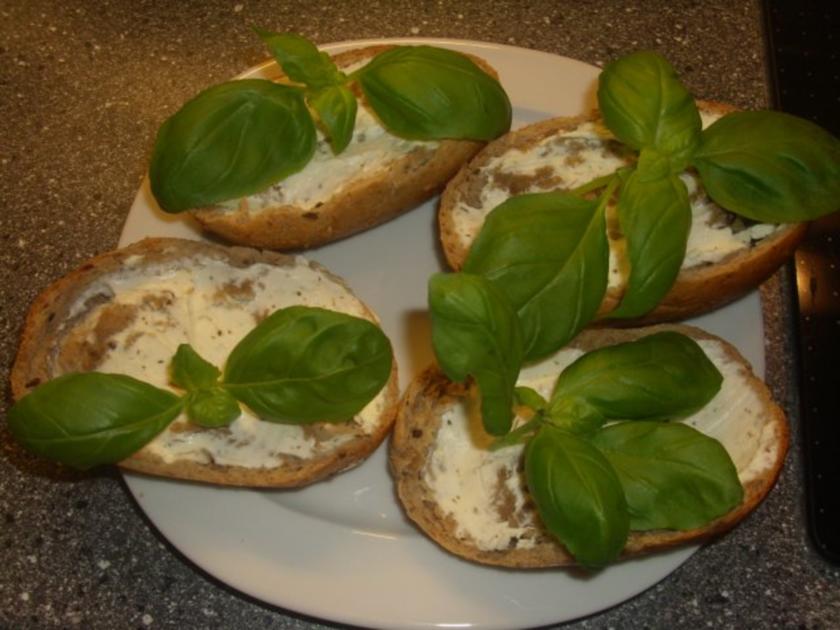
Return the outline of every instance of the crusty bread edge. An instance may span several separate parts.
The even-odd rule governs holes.
[[[383,223],[407,211],[441,191],[447,182],[484,146],[484,142],[465,140],[442,140],[434,151],[418,148],[371,174],[349,185],[314,209],[305,210],[291,205],[267,207],[253,214],[249,212],[247,199],[241,199],[237,209],[232,210],[217,206],[193,210],[192,214],[204,228],[234,243],[277,250],[290,250],[316,247],[351,235]],[[378,45],[343,52],[333,57],[339,67],[345,67],[393,47],[389,45]],[[480,58],[467,55],[488,74],[498,79],[496,71]]]
[[[655,309],[640,318],[621,320],[609,320],[606,325],[615,326],[633,326],[686,319],[721,307],[739,298],[766,280],[791,256],[807,232],[808,224],[804,222],[785,226],[753,246],[731,253],[716,263],[699,265],[681,270],[674,284]],[[438,215],[439,234],[445,258],[452,269],[460,271],[469,253],[457,236],[455,218],[457,205],[472,180],[480,169],[492,159],[515,147],[526,147],[560,131],[572,129],[583,122],[598,120],[597,110],[585,115],[555,118],[532,124],[509,133],[493,141],[460,170],[447,186],[442,195]],[[608,318],[610,312],[618,306],[623,291],[612,287],[606,294],[598,311],[599,319]],[[737,110],[732,105],[711,101],[697,101],[701,111],[723,115]]]
[[[293,257],[273,252],[239,247],[227,247],[205,242],[170,238],[149,238],[115,251],[104,253],[86,262],[42,291],[30,308],[25,321],[20,344],[10,375],[12,395],[16,401],[40,384],[51,378],[50,337],[58,333],[63,321],[62,315],[86,289],[99,279],[119,271],[130,257],[141,255],[153,262],[173,261],[200,255],[222,260],[236,266],[246,267],[259,262],[280,266],[294,265]],[[382,413],[373,433],[349,440],[327,454],[308,460],[289,459],[282,468],[262,469],[178,461],[168,463],[148,452],[140,451],[118,464],[123,469],[158,476],[236,486],[289,488],[308,484],[357,465],[381,444],[394,422],[399,395],[398,369],[395,360],[386,386]],[[353,293],[343,280],[315,262],[307,261],[309,266]],[[364,304],[366,314],[375,319],[369,308]]]
[[[513,568],[542,568],[568,566],[577,564],[563,545],[545,535],[531,549],[482,550],[455,535],[457,525],[451,515],[446,514],[434,500],[433,494],[423,479],[426,459],[438,431],[442,412],[458,398],[466,395],[468,386],[450,382],[436,366],[432,366],[415,379],[408,387],[400,403],[389,452],[390,469],[396,483],[398,496],[407,515],[424,532],[446,550],[466,559],[483,564]],[[701,528],[685,531],[656,530],[647,532],[631,532],[623,553],[623,558],[647,554],[684,544],[701,542],[720,535],[733,527],[755,509],[774,485],[782,468],[790,440],[788,424],[784,414],[772,399],[766,385],[753,375],[749,381],[765,407],[773,438],[761,446],[772,455],[772,464],[761,477],[746,485],[742,503],[732,511]],[[747,362],[732,345],[699,329],[684,325],[664,324],[643,329],[605,329],[584,331],[570,344],[585,351],[638,338],[662,330],[676,330],[697,339],[713,339],[721,342],[727,356],[741,364],[748,375],[752,373]]]

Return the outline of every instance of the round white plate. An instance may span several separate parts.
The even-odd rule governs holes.
[[[696,550],[688,548],[618,564],[591,576],[559,570],[518,572],[482,567],[450,556],[420,534],[404,517],[396,501],[383,447],[358,469],[299,491],[251,491],[169,481],[128,474],[125,480],[140,505],[164,536],[191,561],[230,586],[268,603],[316,617],[350,624],[383,627],[429,626],[499,628],[536,626],[568,620],[603,610],[641,592],[671,573]],[[346,278],[357,294],[377,311],[396,351],[403,386],[432,360],[426,305],[427,277],[443,268],[435,231],[435,200],[385,225],[307,254]],[[492,63],[513,101],[515,126],[556,115],[575,115],[589,110],[594,103],[597,68],[574,60],[527,49],[470,41],[411,39],[390,41],[398,43],[428,43],[475,54]],[[756,293],[696,322],[736,344],[761,374],[763,370],[763,331],[759,299]],[[147,236],[201,237],[197,228],[184,217],[165,215],[158,210],[146,183],[139,191],[124,227],[121,246]],[[247,77],[270,77],[277,71],[273,62],[248,70]],[[382,40],[334,44],[325,48],[333,52]]]

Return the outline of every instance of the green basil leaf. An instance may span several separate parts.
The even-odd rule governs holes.
[[[491,140],[510,130],[512,111],[508,97],[498,81],[483,71],[467,57],[453,51],[425,46],[394,48],[381,53],[355,74],[368,102],[388,130],[405,138],[426,140],[451,138],[455,139]]]
[[[211,428],[226,426],[230,424],[241,415],[241,409],[238,401],[228,392],[220,387],[214,387],[193,392],[186,397],[185,410],[190,421],[200,426]]]
[[[26,448],[39,455],[79,469],[85,469],[102,464],[119,462],[142,448],[167,426],[181,412],[182,400],[172,393],[124,375],[91,372],[66,374],[44,383],[22,398],[10,409],[8,416],[8,426],[13,436]]]
[[[653,309],[668,292],[679,274],[684,257],[692,221],[692,214],[686,186],[678,176],[664,171],[663,161],[646,161],[648,149],[643,149],[638,169],[631,174],[622,189],[618,204],[618,216],[621,229],[625,238],[630,265],[630,273],[621,304],[608,315],[617,318],[638,317]]]
[[[321,125],[330,142],[333,152],[338,155],[347,147],[352,137],[357,111],[357,101],[351,90],[345,86],[331,86],[314,93],[308,101],[317,114]]]
[[[670,154],[682,169],[700,142],[701,119],[693,97],[680,82],[672,66],[662,57],[650,51],[639,51],[609,63],[599,76],[598,98],[600,110],[607,126],[621,141],[636,149],[652,147],[663,153]]]
[[[219,369],[204,359],[188,344],[180,344],[170,364],[170,380],[176,386],[189,391],[215,386],[221,373]]]
[[[504,295],[483,278],[465,273],[439,274],[430,277],[428,298],[432,324],[432,343],[439,363],[445,374],[454,381],[462,381],[472,374],[480,388],[482,421],[488,433],[498,436],[508,432],[512,425],[515,386],[522,360],[522,338],[516,314]]]
[[[597,408],[584,399],[572,396],[553,397],[546,408],[546,413],[552,425],[577,434],[586,434],[595,431],[603,426],[607,419]]]
[[[319,308],[294,306],[277,311],[265,319],[238,343],[229,356],[224,370],[223,387],[265,420],[301,424],[323,421],[345,421],[351,418],[376,396],[391,376],[392,351],[389,341],[379,327],[364,319]]]
[[[286,33],[282,34],[258,29],[254,29],[263,40],[287,76],[292,80],[303,84],[316,90],[341,83],[347,78],[337,67],[328,54],[320,51],[311,41],[299,35],[292,33]]]
[[[609,252],[603,207],[596,202],[584,200],[566,193],[550,192],[525,195],[509,199],[490,212],[471,248],[463,268],[465,272],[481,275],[490,280],[507,295],[519,315],[524,335],[526,360],[537,359],[553,352],[561,347],[594,318],[606,291],[609,268]]]
[[[249,195],[264,190],[281,179],[303,168],[312,156],[316,143],[315,127],[300,89],[263,80],[252,79],[224,83],[207,89],[188,102],[161,126],[154,147],[149,172],[152,191],[162,209],[168,212],[179,212]]]
[[[632,530],[666,529],[686,530],[700,527],[725,514],[742,502],[743,492],[736,469],[726,450],[719,442],[684,424],[651,422],[621,422],[607,427],[593,436],[592,442],[604,455],[616,471],[623,487],[631,517],[630,525]]]
[[[594,407],[608,419],[669,419],[686,416],[701,408],[711,400],[719,390],[722,382],[722,375],[693,339],[672,331],[662,331],[634,341],[597,349],[582,356],[566,368],[559,376],[554,389],[551,402],[565,398],[582,399]]]
[[[525,468],[527,484],[546,529],[563,543],[578,562],[588,567],[601,567],[616,559],[626,543],[630,519],[622,487],[616,474],[607,460],[594,446],[573,434],[545,425],[528,444],[525,453]]]
[[[813,123],[781,112],[755,111],[729,113],[703,131],[701,144],[692,162],[699,172],[704,187],[714,201],[728,210],[757,221],[779,223],[811,220],[835,211],[840,207],[840,140]]]
[[[539,411],[543,409],[547,406],[547,401],[543,398],[541,394],[532,388],[525,386],[517,386],[514,391],[514,400],[517,405],[527,406],[535,411]]]

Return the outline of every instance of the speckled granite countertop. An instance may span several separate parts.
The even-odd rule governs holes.
[[[486,40],[540,49],[598,64],[640,47],[663,51],[696,94],[749,107],[763,106],[767,96],[760,10],[755,2],[712,1],[585,2],[563,1],[522,3],[512,0],[326,2],[321,0],[258,3],[245,0],[211,0],[199,3],[107,0],[96,2],[33,0],[0,5],[0,287],[0,380],[5,384],[27,306],[41,289],[91,255],[114,247],[144,170],[154,134],[162,120],[199,89],[229,77],[265,58],[264,50],[249,29],[253,25],[300,32],[319,42],[362,38],[415,35]],[[116,471],[77,475],[33,460],[10,442],[4,421],[0,426],[0,567],[0,625],[4,628],[80,627],[89,628],[316,628],[321,623],[245,598],[198,570],[166,544],[135,505]],[[840,615],[840,571],[818,558],[808,546],[805,530],[794,386],[790,382],[785,279],[777,276],[765,288],[769,383],[792,419],[795,440],[779,483],[756,513],[727,537],[702,549],[673,575],[635,599],[593,617],[575,622],[572,627],[836,627]]]

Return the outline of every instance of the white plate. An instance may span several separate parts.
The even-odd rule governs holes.
[[[298,491],[250,491],[174,482],[127,474],[126,482],[148,517],[177,549],[207,572],[236,589],[271,604],[313,616],[356,625],[399,627],[429,626],[498,628],[536,626],[563,621],[602,610],[644,591],[685,562],[695,547],[618,564],[589,577],[562,571],[515,572],[477,566],[448,555],[423,536],[405,519],[396,502],[383,447],[364,465],[329,481]],[[443,268],[434,229],[435,203],[431,202],[383,226],[308,254],[347,279],[358,295],[376,310],[395,348],[403,385],[432,359],[425,311],[426,282],[430,274]],[[470,41],[409,39],[398,43],[429,43],[479,55],[494,65],[514,104],[515,126],[556,115],[574,115],[592,108],[597,68],[577,61],[532,50]],[[698,320],[699,325],[734,342],[762,374],[763,370],[763,332],[759,297],[754,293],[734,305]],[[158,211],[146,184],[138,193],[122,233],[121,246],[150,235],[201,238],[197,228],[182,217],[172,217]],[[248,70],[247,76],[271,76],[273,63]],[[374,41],[334,44],[326,48],[334,52]]]

